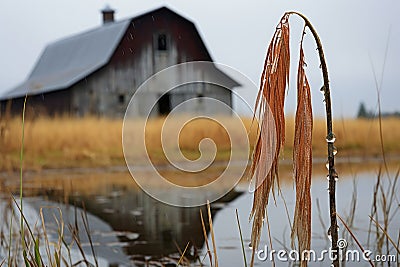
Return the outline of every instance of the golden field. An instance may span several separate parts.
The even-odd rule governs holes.
[[[124,165],[124,160],[122,149],[122,120],[90,117],[81,119],[64,117],[50,119],[44,117],[25,121],[25,142],[24,169],[83,167],[96,167],[118,165]],[[343,119],[334,121],[334,131],[337,139],[335,144],[339,152],[338,156],[358,156],[373,157],[382,155],[378,120]],[[228,133],[216,122],[201,119],[192,121],[183,127],[179,136],[179,145],[185,156],[191,159],[196,159],[200,154],[198,147],[200,141],[205,138],[214,139],[217,149],[216,160],[228,160],[230,155],[230,140],[246,150],[245,143],[240,135],[233,132]],[[16,170],[19,166],[22,129],[21,118],[16,118],[5,120],[0,118],[0,170]],[[150,158],[156,163],[163,163],[166,159],[162,151],[160,136],[164,121],[163,117],[148,121],[146,128],[146,147],[150,154]],[[382,132],[385,154],[389,156],[400,156],[400,118],[387,118],[382,120]],[[314,123],[313,152],[315,157],[324,157],[326,153],[326,131],[324,120],[316,119]],[[293,119],[287,119],[286,143],[283,157],[290,160],[293,138]],[[256,132],[256,127],[251,127],[252,122],[251,118],[242,118],[243,124],[250,136],[250,142],[254,143]],[[234,119],[227,117],[222,117],[217,120],[230,129],[240,127]],[[137,157],[144,157],[138,153]]]
[[[378,119],[340,119],[333,122],[333,131],[336,137],[335,145],[338,150],[338,157],[350,157],[354,156],[369,157],[382,157],[382,150],[380,134],[380,125]],[[386,118],[381,120],[382,132],[383,148],[387,156],[400,156],[400,142],[398,141],[400,137],[400,118]],[[314,121],[313,140],[313,154],[318,157],[326,155],[326,123],[324,119],[317,119]],[[294,120],[288,119],[286,126],[286,131],[287,141],[284,148],[291,151],[294,129]]]

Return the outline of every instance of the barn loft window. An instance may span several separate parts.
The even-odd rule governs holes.
[[[168,93],[166,93],[162,95],[158,101],[159,116],[160,115],[166,115],[170,113],[171,109],[171,105],[170,94]]]
[[[125,95],[123,94],[119,94],[118,97],[118,103],[120,104],[124,104],[125,102]]]
[[[157,46],[159,51],[166,51],[167,49],[167,38],[166,34],[159,34],[157,40]]]

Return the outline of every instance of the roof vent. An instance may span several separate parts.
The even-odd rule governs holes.
[[[103,23],[105,24],[114,22],[114,16],[115,10],[113,9],[108,5],[107,5],[101,10],[103,17]]]

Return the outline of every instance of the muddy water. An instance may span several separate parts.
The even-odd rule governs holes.
[[[189,242],[186,258],[193,263],[199,258],[205,240],[200,218],[200,209],[207,220],[205,206],[188,208],[184,208],[167,205],[153,198],[141,190],[124,168],[117,168],[109,172],[103,170],[45,171],[41,173],[26,173],[24,184],[24,215],[35,234],[42,235],[44,230],[40,227],[42,212],[45,222],[47,235],[51,241],[57,241],[60,226],[56,222],[64,222],[64,239],[69,244],[78,241],[86,257],[91,263],[95,263],[92,248],[100,266],[128,266],[164,263],[162,264],[175,263],[179,260],[181,252]],[[231,190],[223,197],[211,205],[212,216],[219,212],[225,205],[240,196],[243,192]],[[177,187],[177,191],[168,191],[168,194],[173,195],[183,207],[188,200],[198,199],[204,202],[214,193],[185,196]],[[5,193],[0,203],[0,214],[5,215],[6,221],[10,221],[11,208],[16,215],[18,211],[15,206],[9,207],[7,197]],[[18,178],[13,179],[3,179],[4,187],[9,188],[16,196],[18,193]],[[71,263],[79,262],[83,257],[78,246],[73,245],[71,251]],[[154,190],[164,193],[165,189],[154,180],[150,179]],[[203,175],[205,180],[221,171],[217,169]],[[18,232],[18,220],[17,216],[14,220],[14,232]],[[0,229],[3,233],[9,233],[5,222]],[[177,173],[165,171],[167,176],[174,177]],[[7,255],[7,250],[0,248],[0,255]],[[198,183],[203,177],[196,177]]]
[[[147,264],[157,266],[161,261],[165,264],[178,262],[180,253],[188,243],[187,258],[193,263],[199,258],[209,265],[208,258],[203,257],[206,253],[199,209],[206,216],[205,207],[179,208],[163,204],[144,193],[133,181],[129,174],[117,168],[107,172],[103,170],[79,171],[53,171],[36,174],[26,173],[24,207],[24,213],[31,226],[40,223],[40,209],[43,209],[47,233],[51,239],[56,240],[58,227],[53,215],[60,219],[60,210],[65,227],[65,239],[68,243],[75,239],[70,232],[78,230],[77,238],[88,260],[94,263],[92,246],[100,266],[139,266]],[[370,249],[374,256],[396,254],[392,246],[378,245],[375,225],[370,227],[369,216],[373,210],[374,191],[377,183],[377,169],[343,175],[338,182],[338,214],[345,219],[365,249]],[[250,258],[252,251],[248,248],[251,225],[248,221],[252,199],[247,183],[243,182],[223,198],[212,204],[213,223],[220,266],[244,266],[241,246],[235,212],[238,210],[243,233],[247,262]],[[321,251],[329,248],[327,182],[324,175],[314,175],[312,189],[313,206],[312,225],[312,246],[316,254],[316,259],[310,266],[326,266],[330,261],[327,255],[321,260]],[[283,197],[277,196],[275,206],[272,201],[268,212],[273,249],[290,252],[290,226],[294,205],[294,195],[291,183],[282,183],[282,192],[288,208],[289,219],[285,211]],[[394,184],[394,171],[390,175],[382,174],[378,187],[376,206],[379,221],[383,223],[386,213],[390,220],[386,231],[397,241],[400,227],[399,195],[400,183]],[[347,242],[349,251],[357,249],[355,242],[342,225],[339,230],[340,236]],[[254,263],[260,266],[271,266],[271,258],[260,252]],[[265,231],[262,235],[260,247],[270,253],[268,233]],[[74,246],[71,251],[71,262],[78,262],[82,257],[78,248]],[[361,258],[359,261],[347,261],[346,266],[364,266],[369,264]],[[383,206],[383,191],[388,205],[390,193],[394,192],[391,208]],[[275,253],[276,266],[288,266],[285,257],[278,259]],[[6,201],[2,200],[0,210],[1,215],[7,214]],[[10,181],[5,185],[16,193],[17,190]],[[178,192],[169,192],[183,199]],[[286,254],[286,259],[291,263],[291,258]]]

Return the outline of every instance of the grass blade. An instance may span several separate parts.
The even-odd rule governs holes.
[[[42,267],[42,261],[39,249],[39,237],[37,237],[35,241],[34,249],[35,261],[38,267]]]
[[[90,233],[90,230],[87,215],[85,205],[83,205],[84,209],[84,212],[81,213],[82,218],[85,230],[86,233],[89,241],[93,257],[95,262],[95,266],[98,267],[98,263],[94,248],[92,240]]]
[[[12,261],[11,256],[12,240],[12,233],[13,235],[12,229],[14,213],[14,209],[11,208],[10,226],[9,233],[9,239],[8,256],[8,267],[11,267]],[[12,203],[11,204],[12,206]]]
[[[211,236],[212,240],[213,247],[214,259],[214,266],[217,267],[218,267],[218,261],[217,257],[216,244],[215,239],[213,226],[212,221],[211,210],[209,201],[207,201],[207,205],[208,215],[210,231]]]
[[[246,257],[244,244],[240,222],[239,218],[238,211],[239,210],[235,209],[237,222],[239,231],[241,244],[243,256],[244,264],[245,267],[247,267],[247,261]]]
[[[385,235],[392,245],[393,245],[397,252],[398,253],[400,254],[400,249],[389,235],[381,225],[371,216],[369,216],[370,218],[376,225]]]
[[[31,267],[31,264],[30,264],[28,259],[26,250],[24,248],[23,253],[23,257],[25,265],[25,267]]]
[[[202,211],[200,208],[200,218],[201,220],[203,233],[204,237],[207,250],[207,254],[209,257],[211,267],[212,265],[212,256],[208,241],[207,231],[206,230],[204,221],[202,213]]]
[[[56,250],[54,253],[55,263],[56,261],[56,266],[58,267],[62,266],[60,264],[60,257],[58,252]]]
[[[22,135],[21,139],[20,160],[20,207],[21,217],[20,222],[21,238],[21,242],[23,250],[26,250],[25,246],[24,231],[24,221],[22,217],[23,207],[23,164],[24,154],[25,124],[25,115],[26,107],[27,95],[25,95],[23,106],[22,117]]]
[[[42,227],[45,240],[46,247],[46,251],[49,262],[51,266],[53,266],[52,257],[51,258],[50,247],[50,243],[48,239],[48,235],[46,229],[44,217],[43,213],[43,209],[46,207],[41,207],[39,212],[41,219],[42,223]]]
[[[181,254],[181,256],[177,264],[177,266],[179,266],[181,262],[182,262],[185,257],[186,256],[184,256],[189,246],[190,242],[191,241],[189,241],[186,246],[184,250]]]
[[[365,254],[365,251],[361,244],[354,234],[343,219],[336,213],[337,218],[340,220],[349,233],[357,244],[361,251]],[[374,267],[374,265],[370,258],[368,258],[368,260],[371,266]]]

